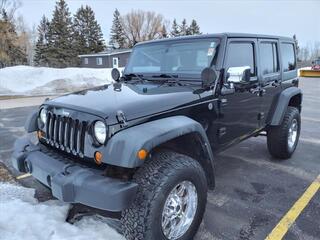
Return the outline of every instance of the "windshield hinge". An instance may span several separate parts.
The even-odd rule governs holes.
[[[116,114],[118,122],[120,123],[122,127],[128,126],[127,125],[127,120],[125,115],[123,111],[120,110],[116,112],[118,113]]]

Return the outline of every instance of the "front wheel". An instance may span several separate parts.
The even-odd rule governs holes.
[[[291,157],[295,150],[299,140],[301,125],[300,114],[297,108],[289,106],[287,109],[281,125],[268,128],[267,135],[267,142],[269,151],[272,156],[276,158],[282,159],[286,159]]]
[[[122,219],[123,233],[128,240],[140,240],[144,239],[153,240],[183,240],[192,239],[196,232],[202,220],[206,205],[207,191],[207,183],[205,174],[200,164],[195,160],[187,156],[173,152],[167,151],[161,151],[141,167],[134,176],[134,180],[139,184],[138,193],[131,207],[122,213]]]

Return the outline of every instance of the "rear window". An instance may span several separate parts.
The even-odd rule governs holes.
[[[275,73],[279,71],[278,56],[277,51],[277,47],[276,43],[265,42],[260,44],[260,61],[262,74],[264,75],[272,73]]]
[[[285,72],[293,70],[296,68],[296,61],[295,57],[294,44],[288,43],[282,43],[281,46],[282,63],[283,67],[283,71]]]

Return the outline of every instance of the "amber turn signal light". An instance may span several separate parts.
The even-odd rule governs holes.
[[[94,159],[97,165],[100,165],[102,162],[103,156],[101,152],[97,151],[96,151],[94,155]]]
[[[148,154],[148,152],[144,149],[142,149],[138,151],[137,156],[140,160],[145,160]]]
[[[38,132],[37,130],[37,135],[39,139],[43,138],[45,134],[44,133],[43,131],[39,130]]]

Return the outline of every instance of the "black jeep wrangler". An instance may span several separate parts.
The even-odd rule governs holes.
[[[214,188],[214,154],[232,145],[262,132],[266,133],[268,149],[273,157],[281,159],[291,158],[299,140],[302,93],[298,86],[295,43],[292,38],[247,34],[232,34],[228,33],[166,39],[141,43],[134,47],[129,61],[121,77],[119,71],[114,69],[112,73],[115,83],[66,95],[44,102],[39,109],[28,118],[25,129],[29,134],[16,142],[13,160],[15,168],[22,172],[29,172],[42,183],[51,188],[53,196],[65,202],[82,204],[109,211],[120,212],[124,235],[128,239],[192,239],[200,225],[206,206],[207,191]],[[38,141],[31,141],[29,136],[37,132]]]

